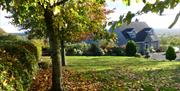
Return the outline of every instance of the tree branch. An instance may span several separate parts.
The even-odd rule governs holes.
[[[180,10],[179,12],[176,16],[172,24],[168,27],[169,29],[173,27],[177,22],[180,16]]]

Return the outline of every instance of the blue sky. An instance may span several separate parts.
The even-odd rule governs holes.
[[[168,26],[172,23],[174,19],[176,14],[180,11],[180,3],[175,9],[171,10],[165,10],[163,14],[165,15],[161,16],[160,16],[156,14],[150,13],[138,16],[136,16],[133,20],[137,19],[136,18],[140,20],[141,21],[145,22],[151,27],[157,29],[168,29]],[[108,15],[106,16],[111,19],[107,20],[110,21],[114,21],[118,20],[119,16],[123,14],[125,14],[129,11],[133,12],[137,12],[137,11],[141,10],[144,5],[143,3],[138,3],[134,2],[137,0],[133,0],[131,1],[135,1],[131,3],[131,6],[127,6],[123,4],[122,4],[121,0],[117,0],[114,2],[111,1],[113,0],[106,0],[107,3],[106,8],[109,9],[114,9],[115,7],[115,12]],[[0,27],[4,29],[7,32],[13,33],[22,32],[17,30],[19,29],[9,23],[11,20],[12,19],[7,19],[3,17],[8,15],[10,14],[8,14],[4,11],[0,11]],[[180,30],[180,18],[177,23],[172,29]],[[150,0],[148,1],[152,1],[154,0]]]

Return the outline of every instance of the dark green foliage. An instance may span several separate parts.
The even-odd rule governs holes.
[[[125,49],[120,47],[114,47],[110,49],[108,49],[108,53],[107,51],[106,55],[111,56],[124,56],[125,54]]]
[[[137,52],[137,48],[135,42],[131,40],[129,41],[128,42],[126,46],[126,50],[125,51],[127,56],[135,56],[136,52]]]
[[[51,66],[50,65],[48,62],[44,61],[40,61],[38,64],[39,68],[43,69],[47,69]]]
[[[88,50],[85,55],[92,56],[101,56],[105,54],[102,48],[101,49],[98,45],[94,44],[91,44],[91,46]]]
[[[13,35],[9,34],[8,35],[4,35],[0,36],[0,40],[3,41],[3,40],[8,41],[12,41],[23,40],[23,37],[17,35]]]
[[[171,61],[171,60],[175,60],[176,58],[176,54],[174,48],[171,46],[169,46],[166,52],[166,59],[167,59]]]
[[[44,48],[42,48],[42,56],[50,56],[50,48],[48,47]]]
[[[12,40],[0,40],[0,77],[0,90],[5,91],[27,91],[36,72],[38,68],[37,62],[38,64],[37,57],[37,48],[31,42],[19,40],[16,41]]]

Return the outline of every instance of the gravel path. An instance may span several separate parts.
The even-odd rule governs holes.
[[[151,53],[150,55],[151,57],[150,58],[157,60],[166,60],[165,55],[164,54],[166,53]],[[176,53],[177,57],[176,60],[179,61],[180,61],[180,53]]]

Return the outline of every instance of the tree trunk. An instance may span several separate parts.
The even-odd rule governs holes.
[[[48,32],[49,41],[50,45],[50,51],[52,62],[52,86],[51,90],[54,91],[62,91],[62,86],[61,82],[62,78],[61,79],[62,75],[61,61],[60,58],[61,60],[60,53],[60,48],[59,37],[57,32],[53,26],[53,21],[52,17],[53,15],[53,11],[47,8],[46,10],[45,8],[45,12],[44,14],[46,25]]]
[[[65,55],[65,49],[64,40],[61,40],[61,56],[62,66],[66,66]]]

